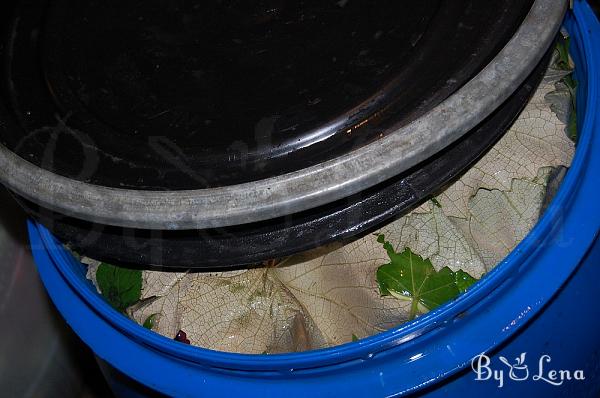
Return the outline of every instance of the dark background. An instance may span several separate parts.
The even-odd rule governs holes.
[[[2,186],[0,186],[0,397],[44,397],[112,397],[92,353],[68,327],[54,307],[46,293],[39,278],[29,250],[26,227],[26,216]]]

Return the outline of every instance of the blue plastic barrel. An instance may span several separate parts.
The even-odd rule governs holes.
[[[259,396],[263,397],[376,396],[406,395],[479,397],[484,396],[579,397],[600,396],[600,288],[600,138],[600,26],[587,3],[577,0],[565,23],[571,37],[571,51],[577,67],[579,140],[574,160],[558,193],[534,229],[499,265],[462,297],[410,322],[360,341],[331,348],[301,353],[270,355],[249,355],[218,352],[182,344],[145,329],[113,310],[97,293],[85,276],[85,268],[66,251],[45,228],[35,223],[29,223],[31,246],[42,279],[51,298],[70,326],[97,355],[115,392],[125,396],[143,396],[155,391],[171,396]],[[489,366],[482,355],[478,374],[472,370],[472,359],[483,353],[489,357]],[[513,374],[503,360],[514,366]],[[524,352],[522,365],[516,364]]]

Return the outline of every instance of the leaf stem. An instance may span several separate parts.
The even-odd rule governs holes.
[[[409,316],[409,321],[414,319],[416,317],[418,310],[418,301],[414,299],[412,300],[411,301],[411,306]]]

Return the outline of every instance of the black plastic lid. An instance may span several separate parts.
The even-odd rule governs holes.
[[[452,94],[490,61],[515,33],[533,1],[424,0],[420,1],[375,0],[301,1],[274,0],[252,1],[40,1],[4,2],[0,9],[5,27],[1,95],[8,112],[0,117],[11,128],[1,129],[1,143],[35,165],[72,179],[110,187],[161,190],[199,189],[253,181],[308,167],[356,149],[386,133],[392,125],[408,123]]]

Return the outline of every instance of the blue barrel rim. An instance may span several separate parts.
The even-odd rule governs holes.
[[[52,257],[52,261],[63,278],[94,312],[130,338],[140,339],[140,343],[177,358],[216,368],[255,371],[259,370],[284,371],[306,368],[321,368],[371,356],[388,350],[406,347],[421,340],[435,330],[450,325],[463,312],[475,307],[487,297],[500,294],[516,275],[524,275],[531,270],[525,265],[532,264],[541,254],[540,246],[548,244],[548,240],[561,216],[572,207],[576,194],[583,183],[586,164],[591,155],[592,134],[595,112],[584,112],[579,146],[569,172],[554,199],[541,219],[523,241],[493,270],[468,292],[456,300],[420,317],[413,321],[357,342],[303,353],[263,355],[224,353],[178,343],[145,329],[114,311],[95,291],[92,287],[70,268],[75,260],[56,242],[49,232],[39,225],[29,224],[33,243],[36,233]],[[578,0],[566,23],[573,36],[579,43],[581,54],[575,54],[579,71],[598,68],[598,61],[592,50],[592,43],[585,32],[593,15],[587,4]],[[594,74],[587,76],[587,91],[578,93],[578,111],[588,108],[597,109],[598,79]],[[559,286],[576,269],[578,256],[573,255],[573,261],[565,265],[552,285],[538,286],[548,291],[544,299],[548,302]],[[500,338],[507,339],[544,307],[541,302],[537,307],[525,313],[516,324]],[[596,235],[588,233],[584,238],[589,244]],[[456,370],[460,367],[455,366],[439,376]],[[119,364],[109,360],[107,361],[119,369]],[[584,241],[580,246],[583,252],[586,246]],[[144,379],[141,375],[135,379]]]

